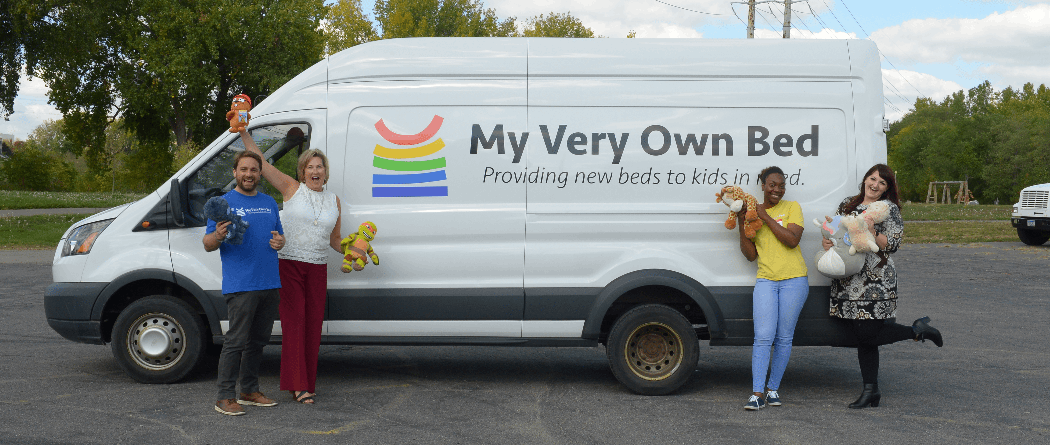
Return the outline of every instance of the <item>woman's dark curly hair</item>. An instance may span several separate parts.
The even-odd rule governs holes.
[[[894,172],[886,164],[876,164],[863,175],[859,188],[859,193],[848,201],[839,206],[838,213],[843,215],[847,215],[854,212],[859,204],[863,202],[865,182],[867,178],[877,171],[882,179],[886,181],[887,185],[887,189],[880,198],[880,200],[888,200],[895,204],[898,208],[900,207],[898,187]]]

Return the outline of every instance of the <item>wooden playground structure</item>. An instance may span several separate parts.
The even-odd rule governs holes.
[[[925,203],[930,204],[939,203],[950,204],[954,202],[960,204],[967,204],[973,200],[973,196],[968,187],[968,181],[937,181],[929,183],[927,198]],[[951,192],[954,187],[957,191],[954,193]]]

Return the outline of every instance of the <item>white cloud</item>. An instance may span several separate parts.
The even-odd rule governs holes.
[[[929,74],[906,70],[900,70],[882,69],[884,96],[893,106],[886,105],[886,118],[892,121],[899,120],[905,113],[914,108],[914,104],[920,92],[926,97],[939,102],[949,95],[965,88],[953,81],[940,79]]]
[[[14,103],[14,112],[7,121],[0,120],[0,133],[11,134],[17,139],[23,140],[27,138],[30,132],[47,120],[61,119],[61,113],[48,103],[48,99],[46,95],[49,90],[41,78],[35,77],[31,80],[26,77],[23,71],[20,81],[18,94]]]
[[[1019,86],[1025,82],[1050,83],[1050,59],[1047,55],[1050,47],[1050,4],[1035,4],[1030,6],[1021,6],[1006,12],[992,14],[980,19],[935,19],[909,20],[899,25],[877,30],[871,36],[885,55],[895,61],[930,63],[976,63],[981,65],[973,72],[967,73],[968,77],[978,80],[988,79],[1001,88],[1007,85]]]

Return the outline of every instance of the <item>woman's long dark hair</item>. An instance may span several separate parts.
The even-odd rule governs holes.
[[[876,164],[863,175],[859,188],[859,193],[848,201],[842,204],[838,210],[839,214],[846,215],[853,213],[863,200],[865,195],[864,190],[866,179],[871,176],[874,172],[878,171],[879,175],[887,184],[887,189],[880,198],[880,200],[888,200],[895,204],[898,208],[900,207],[899,196],[896,178],[892,170],[886,164]]]

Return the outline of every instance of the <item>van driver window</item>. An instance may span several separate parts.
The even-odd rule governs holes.
[[[232,161],[236,154],[245,149],[240,137],[237,137],[188,178],[185,184],[189,202],[189,212],[187,216],[187,227],[195,227],[204,226],[207,221],[203,211],[204,205],[211,197],[223,195],[236,186],[232,173]],[[254,128],[249,131],[267,161],[291,177],[298,179],[296,169],[298,157],[301,153],[309,148],[310,125],[303,123],[291,123]],[[264,179],[260,185],[260,191],[273,197],[280,207],[284,204],[280,193]]]

